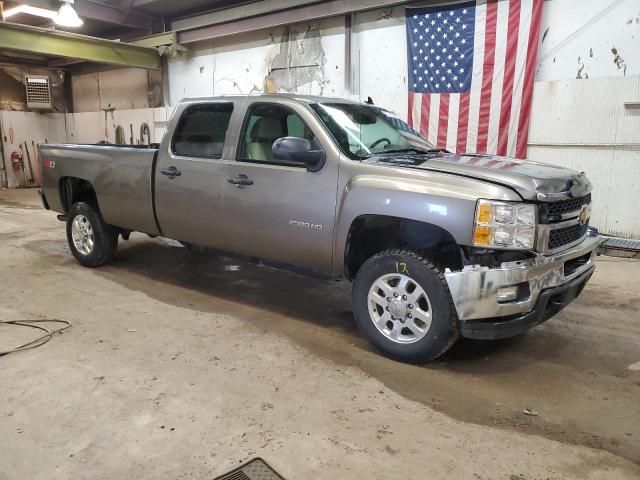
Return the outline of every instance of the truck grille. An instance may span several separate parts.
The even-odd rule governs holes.
[[[540,207],[541,218],[546,219],[548,223],[562,219],[563,215],[574,212],[579,212],[583,205],[587,205],[591,203],[591,193],[585,196],[580,198],[563,201],[541,204]]]
[[[559,250],[568,245],[575,243],[587,234],[588,226],[589,221],[585,222],[579,218],[584,206],[589,206],[591,203],[591,193],[585,196],[557,202],[542,203],[538,204],[539,223],[547,228],[548,234],[540,246],[540,251],[549,253]]]
[[[572,243],[582,238],[587,233],[588,225],[575,224],[567,227],[555,229],[550,231],[548,247],[549,250],[553,250]]]

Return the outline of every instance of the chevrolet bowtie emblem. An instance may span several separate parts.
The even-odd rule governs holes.
[[[582,209],[581,209],[579,217],[579,221],[580,225],[584,225],[588,222],[589,218],[589,209],[588,205],[583,205]]]

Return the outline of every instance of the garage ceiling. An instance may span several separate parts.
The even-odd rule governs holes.
[[[163,32],[165,23],[185,16],[251,3],[251,0],[182,0],[178,1],[170,0],[75,0],[74,7],[85,23],[81,28],[67,28],[56,26],[56,30],[64,30],[76,33],[112,39],[128,40],[152,33]],[[8,21],[21,24],[47,28],[54,27],[53,22],[47,19],[27,14],[21,14],[11,17]],[[59,5],[58,0],[7,0],[4,5],[5,10],[21,4],[53,10],[57,9]]]
[[[221,9],[244,4],[252,3],[252,0],[185,0],[179,1],[153,0],[133,0],[132,9],[139,12],[171,19],[187,16],[192,14]],[[118,3],[118,0],[103,0],[109,3]]]

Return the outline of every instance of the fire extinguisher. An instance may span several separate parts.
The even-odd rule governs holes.
[[[21,170],[22,166],[22,154],[17,151],[13,151],[11,155],[11,159],[12,167],[15,172],[19,172]]]
[[[23,175],[24,179],[24,184],[20,185],[26,185],[27,180],[24,168],[23,155],[21,151],[14,151],[11,155],[11,162],[13,170],[16,174],[21,171]]]

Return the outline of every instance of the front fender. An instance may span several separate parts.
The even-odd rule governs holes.
[[[354,220],[363,215],[381,215],[419,221],[437,226],[449,232],[459,245],[468,245],[472,244],[473,225],[476,203],[479,198],[486,198],[516,201],[522,200],[515,192],[503,186],[468,178],[430,172],[402,178],[370,174],[353,176],[343,189],[338,206],[334,254],[334,273],[344,273],[344,260],[349,231]]]

